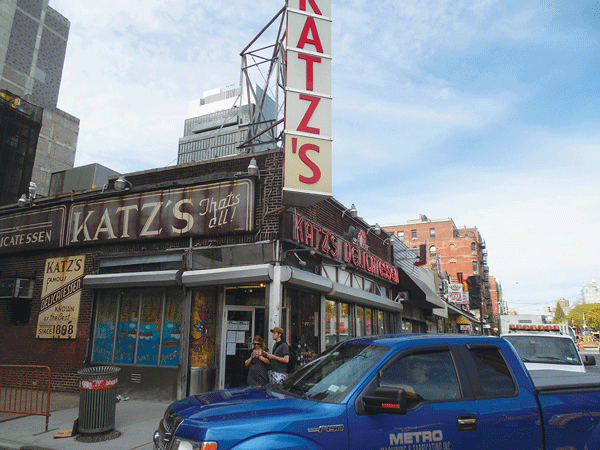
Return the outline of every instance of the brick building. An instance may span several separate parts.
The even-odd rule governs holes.
[[[0,327],[1,364],[47,364],[52,369],[54,389],[78,389],[77,370],[87,366],[112,365],[120,367],[119,391],[125,395],[176,398],[203,391],[245,385],[244,364],[254,334],[269,337],[271,327],[283,326],[287,341],[295,347],[303,364],[337,341],[355,336],[401,332],[403,307],[398,292],[409,292],[412,319],[425,321],[442,302],[392,264],[392,251],[388,234],[369,232],[371,227],[331,197],[310,207],[291,208],[282,205],[282,150],[271,150],[111,177],[107,186],[34,200],[26,207],[0,206]]]
[[[481,291],[484,304],[484,312],[485,316],[491,316],[496,309],[492,309],[492,300],[490,292],[489,271],[487,264],[487,251],[485,241],[476,227],[469,227],[457,228],[452,218],[433,220],[422,214],[419,219],[407,221],[405,224],[393,225],[382,227],[387,232],[393,234],[407,246],[417,252],[423,247],[427,254],[427,265],[435,271],[445,271],[448,275],[450,283],[459,283],[474,275],[479,275],[481,279]]]

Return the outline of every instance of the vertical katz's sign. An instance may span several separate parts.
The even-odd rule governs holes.
[[[83,277],[85,255],[47,259],[45,265],[41,301],[41,306],[38,321],[36,337],[43,339],[75,339],[76,335]]]
[[[332,144],[331,49],[331,0],[287,0],[287,12],[285,114],[285,147],[283,204],[295,206],[307,206],[332,196],[331,168],[332,164]]]

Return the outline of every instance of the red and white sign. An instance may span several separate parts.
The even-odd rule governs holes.
[[[285,140],[283,204],[295,206],[307,206],[332,196],[331,166],[332,156],[332,124],[331,67],[331,0],[288,0],[287,7],[285,114]]]
[[[110,378],[112,379],[98,380],[80,380],[80,388],[86,390],[98,390],[111,388],[117,385],[118,381],[118,378]]]
[[[456,304],[461,304],[468,305],[469,301],[468,292],[464,292],[462,283],[457,283],[455,284],[449,284],[448,289],[448,300]]]

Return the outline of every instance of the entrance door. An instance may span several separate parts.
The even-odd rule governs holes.
[[[226,307],[226,323],[224,329],[224,337],[222,341],[224,345],[225,358],[224,389],[246,386],[247,373],[247,369],[244,362],[249,356],[251,349],[253,339],[258,330],[264,330],[265,318],[265,309],[257,307]]]

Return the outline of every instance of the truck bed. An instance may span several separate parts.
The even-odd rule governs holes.
[[[533,370],[528,372],[530,373],[536,391],[541,394],[567,390],[600,390],[600,375],[595,373],[578,373],[566,372],[558,370]]]

